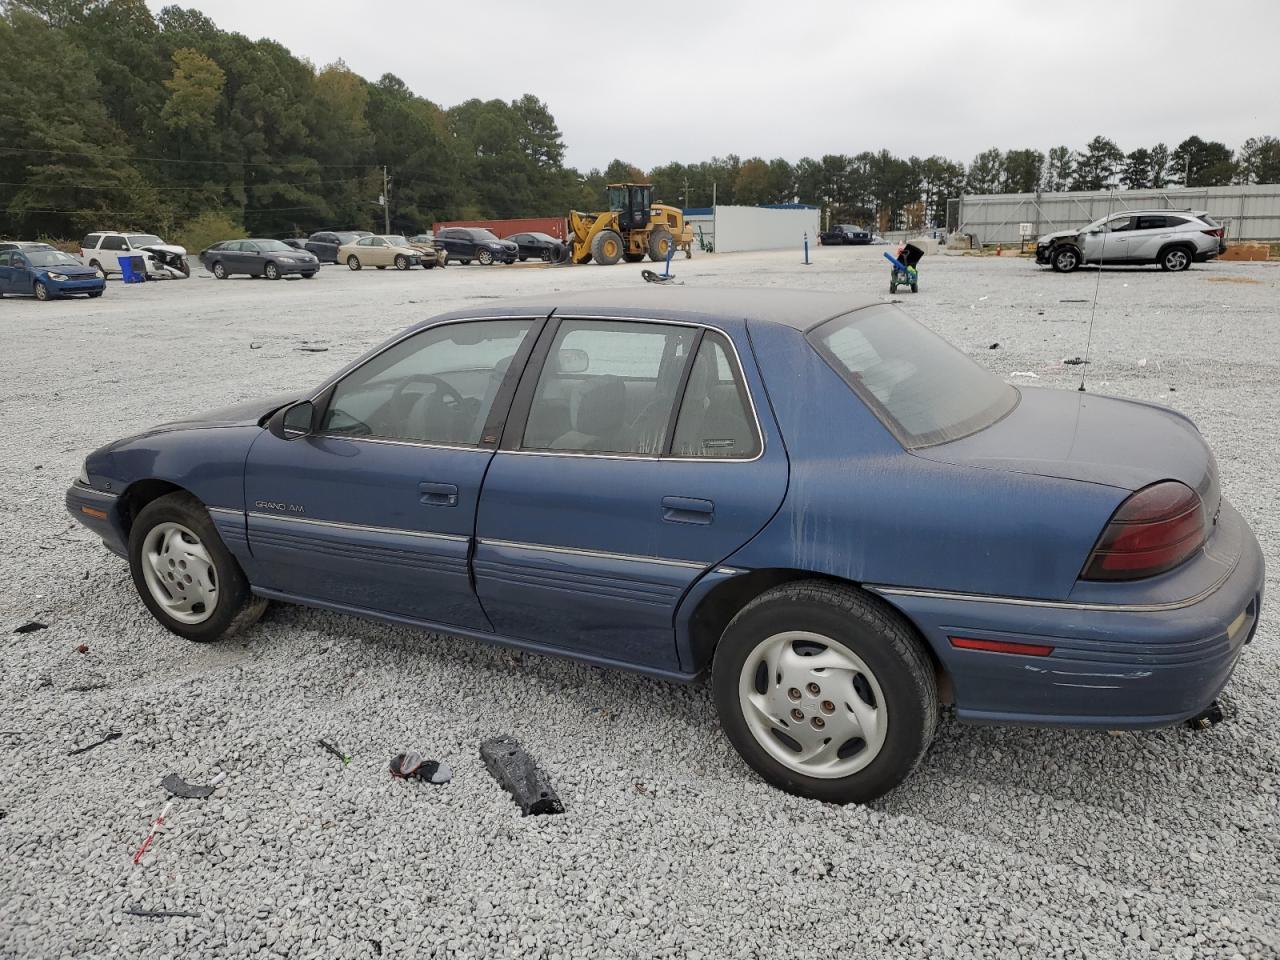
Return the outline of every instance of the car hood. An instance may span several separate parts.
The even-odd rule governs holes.
[[[97,277],[96,269],[80,265],[54,265],[45,267],[36,267],[36,272],[43,274],[55,273],[74,278],[80,278]]]
[[[160,244],[154,244],[142,247],[140,249],[153,252],[162,252],[184,256],[188,255],[185,247],[178,245],[164,243]]]
[[[1067,229],[1039,235],[1036,243],[1041,244],[1055,240],[1071,238],[1078,236],[1081,231],[1078,229]]]
[[[1020,389],[1021,401],[1006,417],[986,429],[962,439],[916,451],[917,456],[955,464],[1108,485],[1133,491],[1163,479],[1182,481],[1200,493],[1208,509],[1215,511],[1218,497],[1217,468],[1211,452],[1192,421],[1181,414],[1155,404],[1072,391],[1030,387]]]
[[[246,401],[157,425],[136,435],[121,440],[109,446],[114,448],[139,438],[183,430],[221,428],[256,425],[273,412],[302,397],[299,391],[256,400]]]

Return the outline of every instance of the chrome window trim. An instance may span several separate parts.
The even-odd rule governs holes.
[[[547,552],[653,564],[700,570],[704,569],[708,564],[684,560],[618,553],[589,549],[570,548],[561,546],[485,538],[476,540],[477,546],[481,545],[512,549]]]
[[[321,520],[274,513],[268,513],[257,511],[247,511],[245,515],[249,518],[263,518],[293,523],[349,530],[360,532],[382,533],[409,536],[435,540],[468,543],[471,538],[466,536],[438,533],[434,532]]]
[[[759,449],[756,455],[749,458],[716,458],[663,456],[619,453],[594,453],[587,451],[559,451],[533,448],[496,451],[505,454],[594,458],[615,460],[619,459],[661,462],[674,462],[740,464],[756,462],[764,457],[767,444],[751,388],[746,378],[739,352],[732,336],[722,327],[700,321],[671,320],[637,316],[621,316],[586,314],[557,315],[559,321],[572,321],[576,320],[662,324],[707,330],[720,334],[728,343],[733,353],[733,361],[743,389],[747,397]],[[683,395],[678,399],[683,403]]]

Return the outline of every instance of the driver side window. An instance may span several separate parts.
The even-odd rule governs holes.
[[[532,327],[531,320],[493,320],[445,324],[424,331],[395,344],[350,373],[336,386],[323,420],[322,433],[424,443],[479,445],[486,421],[511,362]]]
[[[1133,226],[1133,217],[1119,217],[1108,221],[1105,227],[1106,232],[1112,233],[1130,230]]]

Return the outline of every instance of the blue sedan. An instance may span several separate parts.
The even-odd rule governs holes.
[[[1256,627],[1265,573],[1256,538],[1221,493],[1214,456],[1188,418],[1154,405],[1081,393],[1009,386],[890,305],[810,292],[644,289],[515,302],[445,314],[399,334],[311,390],[194,416],[96,450],[67,494],[67,508],[129,563],[140,598],[165,628],[194,641],[212,641],[252,625],[270,600],[293,602],[690,681],[707,671],[724,731],[749,765],[780,788],[828,802],[869,801],[901,783],[926,752],[945,702],[964,720],[1113,728],[1163,726],[1202,714],[1220,693]]]
[[[0,248],[0,295],[26,295],[46,300],[77,294],[85,294],[93,298],[101,296],[105,289],[105,281],[94,268],[87,267],[74,257],[46,244],[7,244],[8,249]]]

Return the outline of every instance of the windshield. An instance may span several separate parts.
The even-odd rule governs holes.
[[[973,434],[997,421],[1015,407],[1019,396],[1011,386],[976,364],[941,338],[887,304],[857,310],[821,324],[808,334],[809,340],[829,363],[910,449],[929,446]]]
[[[471,231],[473,240],[481,240],[494,242],[498,242],[499,238],[489,230],[485,229],[474,229]]]
[[[526,236],[544,242],[558,242],[552,237],[544,233],[531,233]]]
[[[29,250],[24,252],[32,266],[41,267],[47,267],[63,265],[83,266],[77,259],[61,251],[51,249],[49,250]]]
[[[260,252],[273,252],[292,251],[293,249],[281,241],[277,240],[261,240],[256,242],[256,249]]]
[[[164,243],[159,237],[152,235],[132,235],[128,238],[131,246],[136,248],[145,246],[158,245]]]

